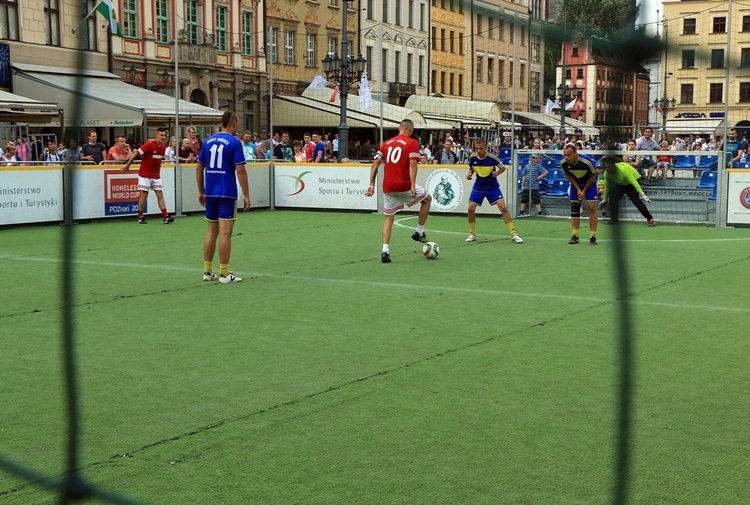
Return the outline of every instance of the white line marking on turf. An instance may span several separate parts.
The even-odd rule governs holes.
[[[658,237],[649,239],[626,239],[628,243],[637,242],[659,242],[668,243],[697,242],[723,242],[746,241],[750,240],[750,236],[744,237],[720,239],[663,239]],[[417,216],[405,216],[394,221],[395,225],[401,228],[411,229],[411,227],[401,223],[401,221],[417,219]],[[467,235],[469,232],[457,232],[434,229],[430,228],[425,232],[444,234],[463,235]],[[534,236],[532,240],[544,240],[559,241],[563,238],[547,237],[538,237]],[[599,243],[611,241],[598,237]],[[496,238],[496,236],[490,235],[485,235],[489,237]],[[477,234],[479,238],[483,234]],[[504,236],[501,238],[510,238]]]
[[[616,303],[616,300],[608,299],[555,294],[489,290],[470,288],[429,286],[430,290],[437,291],[519,297],[559,299],[564,300],[576,300],[597,303],[601,302]],[[306,276],[283,275],[266,273],[250,272],[246,276],[310,282],[320,282],[408,289],[423,289],[428,286],[421,285],[348,279],[336,279]],[[682,309],[731,312],[736,313],[750,313],[750,307],[729,307],[710,305],[698,305],[647,301],[631,300],[632,304]],[[137,269],[150,268],[162,270],[197,273],[197,268],[176,266],[172,265],[137,264],[118,262],[105,262],[85,260],[72,260],[76,264]],[[0,260],[25,261],[31,261],[51,263],[62,263],[61,259],[48,257],[44,258],[34,257],[6,256],[0,256]]]

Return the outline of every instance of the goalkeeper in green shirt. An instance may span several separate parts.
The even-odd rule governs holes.
[[[614,156],[606,156],[601,159],[604,170],[604,191],[603,198],[599,205],[602,209],[609,201],[611,218],[606,224],[614,224],[618,223],[619,207],[619,202],[624,195],[628,196],[634,205],[647,220],[650,227],[655,226],[655,222],[644,202],[652,202],[644,193],[638,181],[640,175],[637,170],[627,163],[620,161]]]

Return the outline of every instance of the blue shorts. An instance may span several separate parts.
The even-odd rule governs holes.
[[[216,221],[222,219],[236,219],[237,209],[237,201],[232,198],[206,197],[205,216],[206,220],[211,221]]]
[[[587,191],[585,195],[585,199],[589,201],[596,201],[598,196],[597,184],[592,184]],[[569,196],[571,201],[577,201],[577,192],[574,186],[570,184],[569,191]]]
[[[481,206],[485,198],[492,205],[496,204],[498,201],[503,199],[502,191],[498,188],[488,190],[480,190],[472,189],[471,193],[469,197],[469,201]]]

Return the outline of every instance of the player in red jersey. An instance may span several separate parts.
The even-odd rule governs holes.
[[[166,148],[167,129],[158,127],[155,139],[147,142],[131,154],[121,172],[123,173],[129,170],[131,164],[138,155],[142,157],[139,171],[138,188],[141,192],[138,204],[138,214],[137,223],[142,224],[147,224],[144,214],[144,210],[150,189],[153,189],[157,197],[159,207],[161,211],[164,224],[172,223],[175,219],[168,215],[162,189],[162,181],[160,175],[160,170]]]
[[[376,175],[381,164],[385,165],[383,180],[384,206],[385,221],[382,232],[383,244],[381,259],[383,263],[391,262],[389,245],[392,228],[396,213],[403,209],[405,203],[409,208],[416,203],[420,203],[418,218],[418,225],[411,239],[424,243],[428,241],[423,228],[428,217],[431,203],[431,198],[425,189],[416,184],[418,165],[421,156],[419,143],[412,136],[414,129],[413,121],[407,119],[401,122],[399,128],[399,135],[384,142],[377,153],[371,169],[370,184],[365,194],[369,197],[374,194]]]

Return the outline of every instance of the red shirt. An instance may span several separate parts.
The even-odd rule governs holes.
[[[161,165],[167,145],[165,144],[158,145],[156,140],[150,140],[141,146],[138,150],[141,156],[141,163],[138,176],[151,179],[160,179],[160,169]]]
[[[305,154],[306,160],[308,163],[314,161],[313,157],[313,153],[315,146],[314,142],[309,142],[305,147]]]
[[[107,159],[110,160],[115,160],[114,155],[117,155],[126,160],[130,156],[130,152],[126,148],[120,149],[116,145],[109,148]]]
[[[409,170],[411,160],[419,161],[421,156],[419,145],[416,139],[403,135],[399,135],[384,142],[376,155],[384,162],[383,193],[389,193],[410,191],[411,187],[411,182]]]

